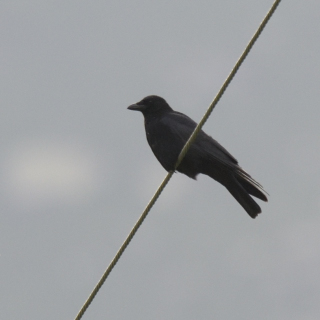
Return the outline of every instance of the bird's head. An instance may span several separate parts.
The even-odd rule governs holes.
[[[131,105],[128,108],[129,110],[140,111],[142,112],[144,116],[154,114],[160,114],[165,113],[169,111],[172,111],[172,109],[164,99],[158,96],[154,95],[150,95],[142,99],[141,101]]]

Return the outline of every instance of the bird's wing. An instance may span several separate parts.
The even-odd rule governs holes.
[[[192,146],[196,148],[200,151],[204,152],[208,155],[221,162],[237,165],[238,163],[236,159],[222,146],[218,142],[201,130],[198,135],[196,140]],[[173,112],[164,118],[167,125],[170,129],[174,135],[179,136],[182,142],[186,143],[192,133],[197,125],[197,123],[187,116],[181,113],[177,112]]]
[[[194,151],[195,153],[199,153],[206,156],[214,162],[217,162],[224,167],[231,169],[238,175],[257,187],[261,190],[264,188],[256,181],[244,170],[238,165],[238,162],[226,149],[210,136],[201,130],[198,135],[196,140],[191,147],[190,152]],[[175,141],[178,136],[182,146],[187,142],[187,141],[197,125],[197,123],[187,116],[181,113],[177,112],[170,112],[165,118],[165,124],[171,132],[175,139]]]

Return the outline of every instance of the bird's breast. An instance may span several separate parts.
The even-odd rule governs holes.
[[[163,167],[168,171],[173,170],[175,164],[179,154],[184,144],[178,142],[174,136],[171,135],[169,131],[164,128],[154,127],[150,128],[146,128],[146,135],[148,143],[152,150],[154,154]]]

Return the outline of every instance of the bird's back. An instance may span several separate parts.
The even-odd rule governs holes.
[[[164,168],[168,171],[173,170],[175,164],[180,152],[194,130],[197,124],[187,116],[178,112],[172,111],[164,114],[159,117],[146,117],[145,124],[146,133],[148,142],[153,152]],[[182,163],[182,167],[179,167],[180,171],[194,178],[196,174],[201,172],[199,169],[205,160],[210,158],[219,163],[233,166],[237,164],[236,159],[224,148],[216,141],[201,130],[196,140],[192,145]]]

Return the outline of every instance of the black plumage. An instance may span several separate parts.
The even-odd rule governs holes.
[[[268,200],[261,185],[257,182],[239,166],[237,160],[223,147],[218,142],[201,130],[188,152],[176,170],[194,179],[200,173],[207,175],[224,185],[227,189],[253,219],[261,212],[261,208],[251,197],[251,195],[264,201]],[[183,147],[195,128],[197,124],[187,116],[179,112],[173,110],[164,99],[158,96],[153,95],[146,97],[139,102],[128,107],[128,109],[140,111],[144,114],[145,126],[147,140],[155,156],[167,171],[173,170],[178,157]]]

